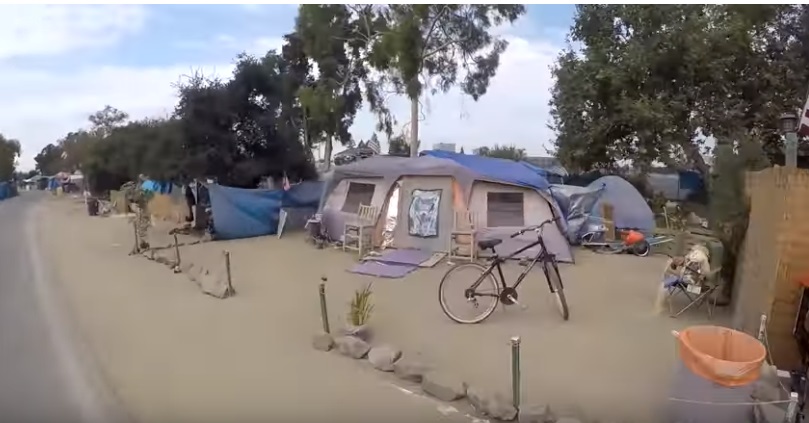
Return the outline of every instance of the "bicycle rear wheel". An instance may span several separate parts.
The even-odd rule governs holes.
[[[543,269],[551,291],[554,295],[559,311],[565,321],[569,320],[569,309],[564,292],[564,288],[557,264],[554,260],[543,262]]]
[[[454,266],[448,270],[442,279],[439,286],[439,303],[445,315],[455,322],[465,324],[474,324],[483,321],[493,313],[498,303],[500,290],[496,280],[491,273],[484,276],[487,269],[476,263],[463,263]],[[472,292],[470,287],[483,278],[479,285]],[[464,313],[465,309],[472,312]]]

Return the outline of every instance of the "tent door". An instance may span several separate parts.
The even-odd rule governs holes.
[[[428,251],[445,251],[448,247],[449,238],[451,230],[453,203],[452,179],[445,177],[412,177],[402,179],[400,190],[401,194],[393,244],[394,248],[410,248]],[[432,208],[435,195],[440,195],[436,209]]]

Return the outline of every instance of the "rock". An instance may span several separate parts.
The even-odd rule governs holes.
[[[394,363],[401,358],[401,352],[400,350],[388,345],[380,345],[382,346],[373,347],[368,353],[367,359],[376,369],[387,372],[392,372],[394,369]]]
[[[499,420],[510,421],[515,419],[518,413],[511,400],[500,394],[496,393],[492,395],[478,388],[468,386],[466,394],[473,407],[480,413],[486,416],[490,416]]]
[[[358,338],[366,342],[370,342],[372,334],[370,327],[366,325],[356,326],[351,325],[347,325],[347,327],[342,330],[342,334],[346,336],[353,336]]]
[[[393,368],[395,375],[402,379],[418,383],[422,381],[424,375],[429,369],[429,367],[419,361],[407,359],[406,357],[398,360],[394,363]]]
[[[334,342],[338,352],[342,354],[356,359],[360,359],[366,356],[370,349],[370,345],[361,339],[351,336],[342,336],[335,339]]]
[[[334,345],[334,341],[330,334],[324,333],[316,335],[313,338],[312,344],[315,349],[326,352],[330,351]]]
[[[519,423],[556,423],[556,418],[549,405],[530,404],[520,406],[519,415]]]
[[[440,400],[448,402],[454,401],[463,398],[466,394],[466,386],[464,382],[460,380],[439,372],[432,371],[423,375],[421,386],[424,392]]]

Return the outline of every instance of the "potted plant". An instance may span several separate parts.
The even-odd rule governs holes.
[[[346,335],[358,337],[364,341],[368,342],[371,336],[370,329],[368,325],[369,320],[374,307],[371,301],[372,293],[372,284],[370,283],[362,289],[356,290],[350,304],[350,309],[348,313],[345,331]]]

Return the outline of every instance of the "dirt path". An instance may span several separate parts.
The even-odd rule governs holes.
[[[129,227],[116,218],[88,218],[78,206],[64,200],[50,200],[49,208],[39,217],[41,242],[47,247],[46,259],[51,262],[71,309],[107,378],[119,397],[135,419],[143,422],[180,421],[214,422],[271,420],[324,421],[340,416],[350,421],[388,421],[393,418],[411,421],[469,421],[459,413],[441,414],[433,402],[403,394],[370,369],[366,369],[349,359],[315,351],[310,346],[311,335],[318,329],[317,318],[298,318],[308,312],[283,295],[257,296],[247,287],[237,297],[222,301],[202,295],[195,286],[182,276],[171,275],[164,266],[126,255],[130,248]]]

